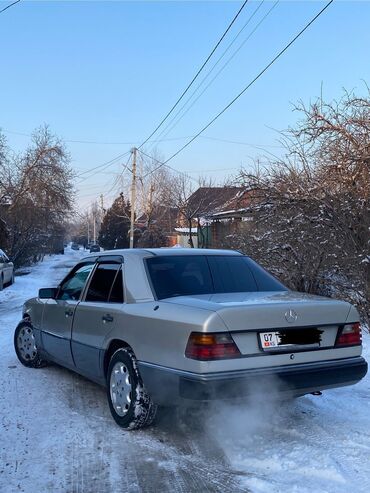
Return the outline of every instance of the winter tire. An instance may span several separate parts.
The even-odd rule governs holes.
[[[14,345],[17,356],[19,360],[24,366],[34,368],[39,368],[44,366],[48,363],[45,360],[41,359],[39,352],[36,345],[32,326],[30,322],[26,321],[21,321],[18,325],[15,331],[14,338]]]
[[[139,373],[135,356],[131,349],[126,348],[115,351],[110,361],[107,374],[107,396],[111,414],[118,425],[124,428],[132,430],[148,426],[152,423],[156,415],[157,407],[152,401],[145,388]]]

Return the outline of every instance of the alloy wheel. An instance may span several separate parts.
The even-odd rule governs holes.
[[[122,362],[118,362],[113,366],[110,378],[110,393],[111,399],[115,412],[121,417],[126,415],[130,407],[132,398],[132,391],[131,380],[128,368]]]

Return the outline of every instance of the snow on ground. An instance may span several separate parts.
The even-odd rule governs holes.
[[[127,433],[116,426],[110,415],[104,389],[69,371],[56,366],[35,370],[25,368],[18,361],[13,349],[13,331],[21,315],[21,306],[26,299],[36,295],[39,288],[54,286],[84,253],[69,251],[64,255],[47,257],[43,263],[32,268],[29,275],[16,278],[16,283],[0,293],[0,493],[24,491],[61,493],[176,492],[251,492],[255,493],[296,492],[360,493],[370,491],[370,380],[368,376],[356,386],[328,391],[320,397],[308,396],[282,404],[277,401],[273,392],[259,394],[249,406],[222,405],[218,403],[199,411],[183,410],[162,412],[155,427]],[[370,337],[365,334],[365,356],[370,361]]]

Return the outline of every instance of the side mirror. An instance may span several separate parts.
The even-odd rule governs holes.
[[[57,288],[43,288],[39,290],[39,295],[37,296],[41,299],[55,299],[57,294],[58,290]]]

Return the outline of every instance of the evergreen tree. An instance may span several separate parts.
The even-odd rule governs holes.
[[[122,193],[114,201],[111,207],[107,211],[103,220],[99,236],[99,244],[106,249],[129,248],[130,212],[130,205],[128,201],[126,202]]]

